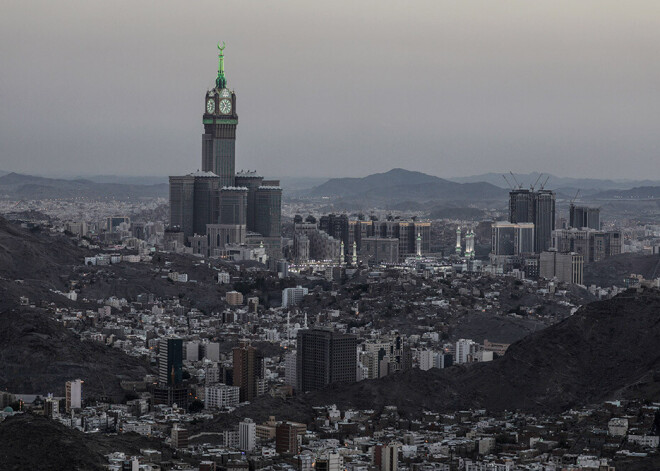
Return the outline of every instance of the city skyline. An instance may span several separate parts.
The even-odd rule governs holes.
[[[538,171],[604,178],[642,178],[658,169],[654,125],[660,105],[656,92],[660,70],[649,47],[659,39],[657,5],[650,2],[618,3],[604,2],[488,5],[482,2],[424,3],[416,10],[393,4],[336,4],[329,6],[288,3],[277,5],[209,4],[194,10],[172,4],[159,8],[130,4],[132,16],[126,17],[126,8],[72,3],[64,6],[12,4],[2,19],[3,69],[0,90],[6,102],[0,114],[1,170],[54,175],[134,174],[153,175],[181,174],[189,169],[187,162],[200,155],[197,90],[211,88],[216,41],[226,40],[229,86],[241,95],[241,127],[237,154],[246,167],[274,175],[321,177],[361,176],[402,166],[446,178],[512,168],[519,172]],[[32,128],[36,116],[50,123],[35,137]]]

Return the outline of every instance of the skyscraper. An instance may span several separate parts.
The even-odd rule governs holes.
[[[240,402],[251,401],[262,392],[264,381],[264,369],[263,358],[255,348],[249,344],[249,340],[240,340],[238,346],[233,349],[233,385],[240,387]]]
[[[203,116],[204,132],[202,139],[202,170],[212,172],[220,177],[220,185],[229,187],[234,186],[235,170],[235,150],[236,130],[238,122],[238,116],[236,112],[236,94],[227,88],[227,82],[224,71],[224,42],[222,46],[218,45],[219,55],[218,73],[215,83],[215,87],[206,93],[205,102],[205,112]]]
[[[297,344],[297,371],[296,378],[298,391],[307,391],[321,389],[329,384],[337,382],[352,382],[356,381],[357,355],[357,338],[352,335],[343,334],[324,329],[307,329],[298,331]]]
[[[183,350],[183,340],[179,338],[165,338],[160,340],[159,344],[158,363],[158,381],[161,386],[176,386],[182,384]]]
[[[598,230],[600,230],[600,208],[596,208],[583,206],[577,206],[573,204],[570,204],[569,209],[569,226],[576,229],[588,228]]]
[[[255,172],[241,172],[235,175],[235,145],[238,116],[236,112],[236,93],[228,88],[224,67],[224,43],[218,45],[219,53],[218,71],[214,87],[206,92],[202,119],[204,130],[202,137],[202,170],[190,175],[170,177],[170,228],[183,233],[185,245],[190,245],[189,237],[195,234],[208,236],[209,255],[217,254],[228,243],[249,243],[247,232],[251,231],[259,234],[268,250],[269,256],[275,260],[281,257],[281,189],[278,181],[266,181]]]
[[[551,247],[552,243],[552,232],[555,228],[555,193],[550,190],[540,190],[536,191],[523,189],[514,189],[509,194],[509,221],[512,223],[534,223],[534,253],[541,253]]]

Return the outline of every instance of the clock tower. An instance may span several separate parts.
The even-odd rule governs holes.
[[[220,177],[220,186],[233,187],[235,179],[235,148],[236,130],[238,119],[236,112],[236,98],[235,93],[227,88],[227,82],[224,72],[224,52],[225,45],[223,41],[222,45],[218,44],[219,56],[218,74],[215,83],[215,87],[207,92],[205,97],[203,118],[204,132],[202,136],[202,170],[212,172]]]

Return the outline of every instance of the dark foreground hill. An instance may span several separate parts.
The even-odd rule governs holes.
[[[64,396],[65,381],[78,378],[85,380],[84,393],[85,398],[107,396],[120,401],[125,396],[119,383],[123,380],[140,380],[150,371],[147,363],[113,348],[98,343],[80,340],[77,335],[55,321],[49,319],[45,313],[24,310],[0,312],[0,388],[14,393],[33,394],[45,394],[51,392],[58,396]]]
[[[309,423],[314,417],[313,407],[334,404],[342,408],[373,409],[377,411],[388,405],[395,405],[404,417],[419,417],[424,410],[447,412],[472,408],[485,408],[492,412],[515,410],[536,413],[558,413],[575,406],[592,404],[615,398],[634,398],[656,401],[660,400],[660,294],[656,289],[640,293],[627,292],[613,299],[591,303],[566,320],[528,336],[512,345],[503,357],[492,362],[425,371],[415,369],[376,380],[334,385],[324,390],[303,394],[288,400],[263,396],[235,412],[200,424],[195,431],[219,431],[249,416],[258,421],[273,415]]]
[[[0,458],[0,469],[5,470],[98,470],[107,469],[108,462],[104,455],[117,451],[122,451],[128,455],[140,455],[140,449],[150,448],[161,451],[164,461],[172,458],[170,449],[162,445],[162,441],[141,436],[133,433],[116,435],[88,434],[66,427],[58,422],[40,416],[29,414],[19,414],[0,422]]]
[[[584,283],[588,286],[592,284],[603,287],[615,286],[624,286],[624,278],[637,273],[647,279],[653,279],[660,276],[660,256],[655,255],[628,253],[624,253],[593,263],[585,264],[584,269]]]
[[[591,303],[566,320],[530,335],[511,345],[504,357],[491,363],[483,363],[440,370],[434,369],[426,372],[415,370],[377,380],[346,385],[307,395],[312,403],[334,402],[357,407],[374,407],[393,404],[408,412],[424,409],[451,410],[474,407],[492,410],[516,409],[528,411],[561,411],[574,406],[623,397],[660,400],[660,291],[650,290],[643,293],[627,292],[611,300]]]

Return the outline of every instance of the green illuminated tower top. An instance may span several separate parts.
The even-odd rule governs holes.
[[[226,88],[227,83],[226,78],[224,74],[224,56],[225,42],[223,41],[222,46],[218,42],[218,49],[219,51],[218,56],[219,60],[218,71],[218,75],[216,79],[216,89],[222,89]]]

